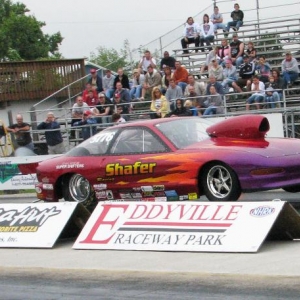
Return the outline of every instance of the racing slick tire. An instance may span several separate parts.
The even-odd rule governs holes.
[[[69,201],[81,203],[84,206],[90,210],[95,207],[95,202],[94,191],[88,180],[81,175],[79,174],[73,174],[69,176],[68,176],[64,179],[62,187],[63,187],[63,196],[65,200],[65,201]]]
[[[211,201],[236,201],[240,197],[241,193],[240,183],[236,174],[230,167],[223,163],[217,162],[219,163],[213,163],[206,165],[202,173],[201,180],[201,186],[203,190],[205,196]]]
[[[296,186],[292,186],[281,188],[285,191],[291,193],[295,193],[300,192],[300,185],[294,185]]]

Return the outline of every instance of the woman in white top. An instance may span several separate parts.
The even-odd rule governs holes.
[[[199,47],[200,42],[198,29],[199,27],[200,26],[196,23],[194,21],[192,17],[189,17],[186,22],[184,29],[183,35],[183,39],[181,40],[182,48],[186,50],[182,50],[184,51],[182,52],[186,54],[190,52],[186,49],[189,43],[195,43],[195,47]],[[198,50],[195,51],[198,52]]]
[[[265,95],[265,86],[263,82],[258,79],[260,78],[256,75],[254,75],[252,79],[251,90],[253,92],[255,92],[247,99],[246,106],[246,110],[249,110],[252,103],[254,103],[256,104],[256,108],[259,109],[261,108],[261,103],[265,102],[264,101]]]
[[[214,27],[213,23],[209,20],[209,16],[206,14],[204,14],[203,19],[203,24],[200,25],[200,43],[203,48],[201,48],[201,51],[204,52],[205,50],[203,46],[204,46],[204,42],[208,47],[208,50],[211,51],[212,49],[211,44],[214,40]]]

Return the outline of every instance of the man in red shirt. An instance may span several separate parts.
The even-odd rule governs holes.
[[[175,71],[173,75],[173,79],[175,80],[175,83],[181,87],[184,94],[184,92],[188,82],[188,71],[184,68],[182,67],[180,62],[178,61],[176,61],[175,64]]]

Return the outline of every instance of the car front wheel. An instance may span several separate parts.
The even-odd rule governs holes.
[[[70,176],[69,176],[64,180],[63,187],[63,194],[65,201],[74,201],[80,203],[86,207],[89,207],[95,202],[94,197],[94,192],[88,180],[81,175],[79,174],[74,174]]]
[[[201,185],[203,189],[204,195],[211,201],[237,201],[241,194],[241,190],[238,178],[234,171],[228,166],[222,163],[214,163],[216,164],[211,164],[205,167],[202,174],[201,181]]]

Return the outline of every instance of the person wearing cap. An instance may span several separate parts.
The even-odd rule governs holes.
[[[90,75],[91,75],[88,81],[88,83],[90,83],[94,89],[96,89],[98,93],[103,91],[102,80],[101,76],[99,75],[98,74],[96,69],[92,68],[90,71]]]
[[[243,24],[244,14],[242,10],[240,10],[240,7],[238,3],[235,3],[234,5],[234,9],[231,13],[231,15],[232,21],[228,22],[225,30],[227,31],[225,32],[229,32],[230,28],[233,28],[233,30],[238,31],[239,29]]]
[[[99,98],[99,102],[92,110],[92,112],[96,119],[98,123],[109,123],[110,119],[111,114],[112,116],[113,110],[113,105],[109,98],[108,99],[104,93],[99,93],[98,98]]]
[[[129,93],[130,93],[130,99],[133,100],[138,99],[141,97],[142,89],[143,83],[144,85],[145,78],[144,74],[140,74],[140,73],[139,69],[134,69],[133,72],[133,83]]]
[[[231,59],[232,63],[239,69],[239,68],[243,62],[243,58],[244,50],[245,47],[243,42],[242,41],[238,39],[238,34],[236,33],[234,33],[232,42],[230,44],[230,53],[228,58]]]
[[[118,68],[117,72],[118,74],[119,75],[115,77],[114,82],[114,89],[116,89],[116,86],[119,81],[121,83],[123,88],[128,90],[129,92],[130,88],[129,79],[127,75],[125,74],[124,73],[123,68]]]
[[[181,40],[182,49],[184,49],[183,52],[184,54],[188,54],[190,52],[187,50],[187,46],[192,43],[195,43],[195,47],[199,47],[200,43],[199,30],[199,24],[194,22],[194,20],[192,17],[188,17],[188,18],[184,26],[183,37]],[[195,51],[198,52],[198,50]]]
[[[154,70],[156,67],[156,62],[155,58],[153,58],[149,50],[147,50],[144,52],[144,56],[141,59],[138,65],[138,68],[142,69],[145,75],[146,74],[148,70],[148,66],[151,65]]]
[[[228,93],[229,91],[229,87],[232,87],[232,83],[236,81],[238,78],[237,70],[235,66],[233,66],[231,60],[229,59],[228,58],[225,62],[225,67],[223,70],[223,78],[224,78],[221,84],[222,84],[225,93]]]
[[[113,95],[114,89],[114,83],[115,77],[111,72],[111,70],[107,69],[105,72],[105,76],[104,76],[102,81],[103,85],[103,90],[107,98],[111,99]]]
[[[192,111],[186,108],[184,104],[185,100],[181,98],[177,98],[175,102],[175,107],[172,111],[165,115],[165,117],[173,117],[182,116],[190,116],[192,115]]]
[[[74,127],[81,126],[82,128],[82,136],[83,140],[85,140],[89,138],[97,132],[97,127],[94,125],[97,124],[97,120],[93,117],[92,113],[89,109],[87,112],[86,110],[83,114],[82,120],[78,121],[73,124]]]
[[[163,71],[165,67],[170,67],[172,71],[173,70],[175,69],[175,60],[176,62],[175,58],[174,58],[170,56],[168,51],[165,51],[163,55],[163,58],[161,59],[160,66],[160,70]]]
[[[142,97],[139,99],[143,101],[145,99],[145,95],[148,94],[152,95],[152,91],[154,87],[162,88],[161,87],[161,80],[162,78],[159,72],[158,71],[153,69],[152,65],[149,65],[147,69],[148,69],[148,72],[146,73],[144,83],[142,89]]]
[[[242,93],[243,91],[242,89],[246,86],[247,91],[250,91],[251,83],[251,79],[252,77],[255,73],[255,65],[253,62],[249,62],[249,58],[248,55],[244,54],[243,59],[244,63],[240,66],[239,74],[240,78],[236,79],[238,80],[232,83],[232,86],[237,92]]]
[[[289,51],[285,53],[285,58],[282,62],[281,65],[281,69],[284,81],[284,87],[287,88],[291,88],[294,81],[298,79],[299,75],[299,69],[297,60],[293,57],[290,51]]]
[[[246,104],[246,110],[250,110],[250,105],[254,103],[255,103],[256,107],[256,109],[260,109],[263,102],[264,102],[265,96],[265,86],[263,82],[258,79],[260,78],[256,75],[254,75],[252,79],[251,90],[253,92],[251,96],[247,99]]]

